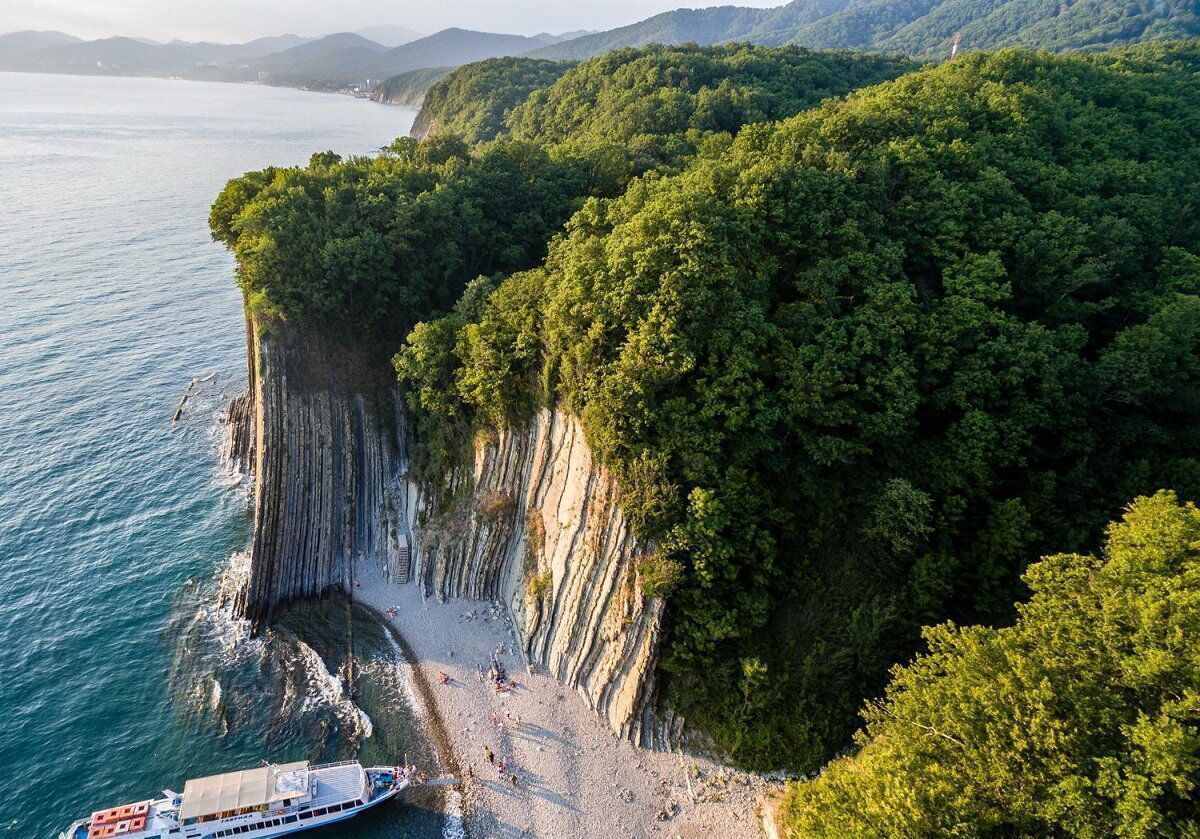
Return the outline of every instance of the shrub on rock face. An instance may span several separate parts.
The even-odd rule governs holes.
[[[788,836],[886,839],[904,837],[1058,836],[1086,838],[1198,836],[1200,827],[1200,510],[1179,503],[1171,492],[1135,501],[1121,521],[1111,526],[1101,556],[1058,555],[1030,566],[1024,578],[1033,593],[1013,626],[1001,629],[944,625],[925,630],[929,651],[895,672],[884,700],[866,706],[858,753],[833,762],[816,780],[795,784],[787,793],[779,818]]]
[[[550,593],[552,589],[553,581],[551,571],[547,571],[541,574],[529,577],[527,581],[527,592],[530,598],[536,600],[540,600]]]
[[[510,513],[514,509],[515,500],[511,494],[503,491],[489,491],[480,496],[476,505],[479,514],[490,521],[497,521]]]
[[[655,552],[641,558],[637,564],[638,578],[643,594],[648,597],[668,597],[682,581],[686,570],[681,562],[666,556],[659,552]]]

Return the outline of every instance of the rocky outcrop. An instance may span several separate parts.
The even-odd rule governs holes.
[[[249,393],[230,407],[232,460],[248,462],[254,479],[255,516],[249,581],[238,609],[256,624],[269,619],[274,605],[296,598],[315,596],[335,586],[350,591],[355,562],[373,556],[389,562],[407,545],[407,536],[395,527],[404,522],[388,492],[405,486],[398,480],[405,451],[401,400],[385,369],[381,369],[371,353],[324,335],[304,334],[277,320],[252,318],[248,321]]]
[[[371,100],[382,103],[407,107],[420,108],[430,87],[455,68],[448,67],[422,68],[408,71],[386,79],[375,88],[371,95]],[[414,129],[413,136],[419,136]]]
[[[578,421],[562,412],[543,410],[527,426],[476,437],[472,473],[453,476],[448,493],[459,501],[440,513],[428,500],[419,506],[411,525],[416,535],[416,576],[436,596],[502,600],[512,609],[530,662],[546,667],[561,683],[578,689],[616,732],[649,746],[669,740],[671,724],[656,713],[655,673],[662,630],[663,603],[643,596],[637,581],[637,561],[649,548],[631,530],[620,509],[618,487],[612,475],[593,460]]]
[[[232,460],[249,464],[254,478],[255,522],[248,583],[238,607],[256,624],[269,619],[274,605],[339,587],[352,593],[355,563],[380,562],[396,579],[423,584],[428,595],[502,601],[511,610],[529,663],[544,667],[563,684],[577,689],[616,732],[646,746],[663,745],[679,733],[669,713],[657,712],[656,670],[663,623],[663,603],[643,596],[637,578],[638,559],[650,548],[635,536],[620,510],[617,481],[592,458],[579,422],[564,413],[543,410],[525,426],[476,437],[471,465],[457,470],[435,489],[416,486],[407,473],[408,432],[402,402],[387,371],[373,368],[379,354],[348,346],[326,335],[301,334],[280,322],[256,318],[249,321],[250,393],[230,406]]]

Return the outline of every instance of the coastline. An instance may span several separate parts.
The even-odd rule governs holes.
[[[385,105],[415,111],[419,110],[419,105],[396,104],[378,101],[368,96],[357,96],[344,93],[337,89],[325,89],[293,85],[264,83],[256,80],[235,80],[192,78],[181,76],[125,74],[109,73],[85,73],[39,70],[6,69],[0,68],[0,73],[18,76],[79,78],[84,79],[124,79],[210,85],[225,85],[237,87],[253,87],[294,91],[357,99],[379,105]]]
[[[715,836],[744,839],[761,836],[761,799],[775,785],[764,777],[731,769],[702,756],[646,751],[615,735],[587,705],[583,697],[534,668],[528,669],[506,610],[491,602],[452,600],[442,603],[422,596],[420,585],[388,583],[379,567],[363,568],[354,595],[355,602],[370,609],[390,630],[404,658],[415,700],[445,773],[466,777],[460,791],[466,836],[474,837],[563,837],[658,836],[691,839]],[[486,676],[494,654],[517,685],[508,693],[497,692]],[[486,748],[506,764],[503,774],[487,760]],[[448,675],[449,684],[440,684],[440,673]]]

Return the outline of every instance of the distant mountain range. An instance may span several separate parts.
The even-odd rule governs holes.
[[[1099,49],[1116,43],[1199,36],[1200,24],[1197,0],[830,0],[794,0],[786,5],[765,9],[730,6],[675,10],[606,32],[543,33],[532,37],[449,28],[425,37],[402,26],[381,26],[311,39],[289,34],[240,44],[172,42],[166,44],[121,37],[85,41],[60,32],[22,32],[0,35],[0,70],[95,74],[167,76],[226,81],[259,81],[292,86],[336,88],[403,75],[396,87],[405,102],[420,94],[420,85],[453,67],[490,58],[517,56],[565,60],[585,59],[621,47],[694,42],[703,45],[740,40],[763,45],[793,44],[814,48],[837,48],[904,53],[917,58],[947,57],[957,34],[964,50],[1017,45],[1054,50]]]
[[[175,41],[165,44],[139,39],[119,37],[87,41],[59,32],[18,32],[0,36],[0,70],[58,73],[163,76],[229,81],[259,81],[298,86],[337,87],[433,67],[451,67],[489,58],[517,55],[560,42],[579,33],[557,36],[546,33],[530,37],[450,28],[425,37],[402,27],[387,26],[311,38],[289,35],[259,39],[243,44],[222,44]],[[384,39],[387,43],[371,39],[368,34]]]
[[[455,66],[495,57],[519,55],[550,44],[552,36],[531,37],[479,32],[456,28],[450,28],[404,45],[388,52],[372,68],[384,77],[422,68],[441,66]]]
[[[403,26],[391,25],[380,25],[354,30],[354,33],[389,48],[397,47],[424,37],[424,34]]]
[[[902,53],[919,58],[948,56],[957,33],[963,49],[989,49],[1012,45],[1051,50],[1097,49],[1119,43],[1200,36],[1200,15],[1194,0],[939,0],[796,0],[786,5],[765,10],[729,6],[668,12],[610,31],[589,34],[536,50],[530,57],[582,60],[620,47],[693,42],[704,45],[740,40],[765,45],[791,44],[819,49],[847,49]]]

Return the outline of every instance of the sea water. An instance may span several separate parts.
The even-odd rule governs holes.
[[[316,150],[365,155],[408,131],[414,112],[339,96],[250,85],[0,73],[0,836],[47,838],[94,809],[150,798],[190,777],[258,765],[259,760],[360,758],[384,764],[430,757],[408,708],[390,642],[371,618],[335,599],[285,610],[272,633],[252,639],[228,609],[227,594],[243,571],[251,523],[246,486],[222,467],[220,411],[245,385],[243,319],[230,256],[207,234],[207,208],[225,182],[249,169],[302,163]],[[390,804],[345,825],[312,832],[311,837],[436,837],[443,827],[435,806]],[[178,422],[171,420],[185,392],[189,394]]]

